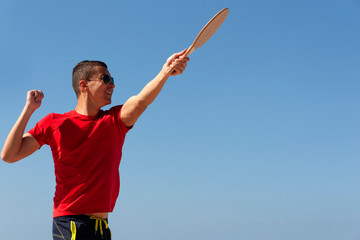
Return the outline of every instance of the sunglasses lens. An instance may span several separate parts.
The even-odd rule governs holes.
[[[108,75],[103,75],[102,80],[103,80],[105,84],[111,83],[114,84],[114,82],[113,78]]]

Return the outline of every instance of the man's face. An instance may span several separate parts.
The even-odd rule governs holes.
[[[100,108],[106,105],[111,104],[111,100],[113,92],[115,85],[112,83],[105,84],[103,80],[102,81],[102,76],[105,74],[109,76],[111,76],[107,69],[108,68],[106,68],[102,66],[95,66],[94,69],[95,71],[93,75],[89,80],[87,84],[88,88],[88,95],[95,105]]]

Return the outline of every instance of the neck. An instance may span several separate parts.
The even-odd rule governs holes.
[[[75,109],[76,112],[82,115],[91,116],[97,116],[99,112],[101,107],[95,106],[96,105],[82,98],[79,98],[78,101],[77,105]]]

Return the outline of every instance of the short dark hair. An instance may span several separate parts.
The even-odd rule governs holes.
[[[94,73],[94,67],[97,66],[101,66],[107,68],[107,66],[104,62],[98,61],[93,61],[85,60],[80,62],[73,68],[72,77],[72,86],[74,90],[77,97],[78,97],[80,93],[79,82],[82,80],[86,79],[90,79]]]

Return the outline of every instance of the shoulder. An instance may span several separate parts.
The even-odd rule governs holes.
[[[107,110],[101,112],[100,115],[111,115],[118,116],[120,113],[123,105],[117,105],[115,106],[114,106]]]
[[[37,123],[43,126],[47,125],[49,126],[53,124],[54,122],[63,121],[64,121],[64,119],[71,117],[67,114],[69,113],[59,114],[61,113],[49,113]]]
[[[40,124],[44,125],[44,124],[52,122],[54,118],[54,113],[50,113],[48,114],[39,121],[38,124]]]
[[[48,121],[54,120],[66,118],[69,118],[70,117],[68,113],[62,113],[64,114],[56,113],[50,113],[46,115],[43,119],[50,120]]]
[[[102,111],[101,114],[100,112],[101,118],[113,119],[121,128],[125,133],[131,129],[133,127],[127,127],[123,122],[121,119],[121,112],[123,105],[112,106],[109,110]],[[106,116],[111,116],[109,117],[104,117]]]
[[[109,109],[109,111],[117,112],[121,111],[121,110],[123,106],[124,105],[116,105],[118,106],[114,106]]]

